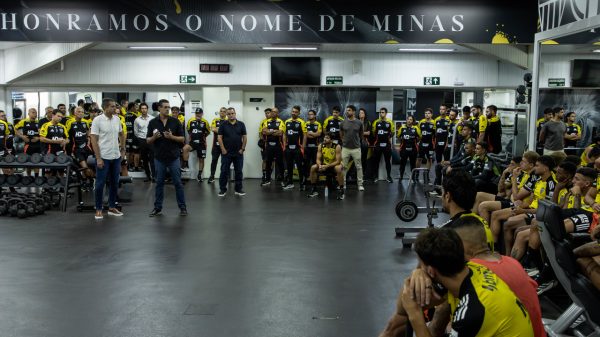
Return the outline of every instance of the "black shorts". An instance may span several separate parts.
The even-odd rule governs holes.
[[[139,147],[138,148],[137,143],[133,137],[128,135],[126,139],[126,151],[128,152],[132,152],[136,151]]]
[[[501,203],[501,209],[505,209],[510,208],[514,206],[514,203],[508,199],[502,197],[496,196],[495,197],[495,201],[497,201]]]
[[[196,151],[199,158],[205,159],[207,154],[207,148],[206,144],[199,143],[195,143],[191,142],[190,145],[192,149],[192,151]]]
[[[31,155],[37,153],[42,153],[40,144],[39,142],[35,143],[31,143],[31,142],[25,144],[24,151],[26,154]]]
[[[418,157],[422,159],[432,159],[434,156],[434,150],[433,143],[420,143],[419,146],[419,150]]]
[[[72,155],[73,157],[78,163],[83,161],[87,162],[88,157],[94,153],[87,147],[83,147],[85,148],[75,148]]]
[[[575,224],[574,231],[576,233],[588,233],[593,219],[593,213],[582,209],[561,209],[563,219],[569,219]]]
[[[326,176],[335,176],[336,174],[335,167],[330,167],[323,171],[317,171],[319,175]]]
[[[525,213],[526,216],[525,221],[527,225],[531,225],[533,219],[535,219],[535,213]]]

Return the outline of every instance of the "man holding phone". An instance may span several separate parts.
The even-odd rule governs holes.
[[[158,102],[159,116],[151,120],[148,125],[146,144],[153,145],[154,151],[154,160],[156,172],[156,176],[155,199],[154,208],[149,215],[151,217],[162,215],[162,207],[164,196],[164,184],[167,169],[169,170],[176,192],[177,203],[180,210],[180,216],[186,216],[187,212],[180,168],[180,151],[185,142],[185,138],[182,124],[176,118],[169,116],[170,108],[169,100],[162,99]]]

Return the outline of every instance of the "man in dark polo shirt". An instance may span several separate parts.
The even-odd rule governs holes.
[[[221,164],[221,172],[219,180],[220,188],[219,197],[225,197],[227,190],[227,185],[231,163],[233,163],[235,172],[235,195],[244,196],[245,194],[242,183],[243,177],[243,156],[247,141],[247,135],[246,128],[244,123],[236,120],[236,112],[234,108],[230,107],[226,111],[227,122],[222,122],[218,130],[218,142],[220,145],[222,155]]]
[[[154,157],[156,173],[156,181],[154,209],[149,216],[154,217],[162,214],[162,207],[164,195],[164,185],[167,169],[169,170],[176,192],[177,201],[181,216],[187,215],[187,211],[183,187],[181,179],[180,164],[180,151],[185,141],[185,138],[182,124],[175,118],[169,116],[170,108],[169,100],[162,99],[158,102],[159,116],[151,120],[148,125],[147,138],[147,144],[152,145],[154,150]]]

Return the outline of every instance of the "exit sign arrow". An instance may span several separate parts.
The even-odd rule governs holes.
[[[424,85],[427,86],[436,86],[440,85],[440,77],[424,77]]]

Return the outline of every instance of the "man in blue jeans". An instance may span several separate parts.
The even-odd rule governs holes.
[[[219,180],[220,188],[219,197],[225,197],[227,190],[227,184],[229,177],[230,166],[233,162],[235,173],[235,194],[241,196],[245,195],[242,184],[243,176],[243,156],[247,142],[247,135],[246,128],[244,123],[236,120],[236,112],[234,108],[230,107],[226,111],[227,122],[221,123],[218,132],[218,141],[220,145],[222,155],[221,162],[221,171]]]
[[[91,142],[96,158],[95,204],[96,208],[95,219],[99,220],[103,219],[103,205],[104,187],[107,181],[109,185],[109,204],[108,215],[115,216],[120,216],[124,215],[116,207],[117,194],[121,165],[121,159],[124,155],[125,145],[125,138],[122,125],[116,113],[116,104],[113,99],[107,98],[102,101],[103,114],[99,115],[92,121],[91,132]]]
[[[168,100],[162,99],[158,102],[159,116],[151,120],[148,125],[147,136],[147,143],[153,146],[154,152],[154,158],[156,173],[155,201],[153,211],[148,215],[151,217],[162,215],[162,210],[164,195],[164,183],[167,170],[169,170],[176,193],[176,197],[181,216],[187,216],[187,212],[180,168],[180,151],[185,141],[183,127],[177,118],[169,117],[170,105]]]

